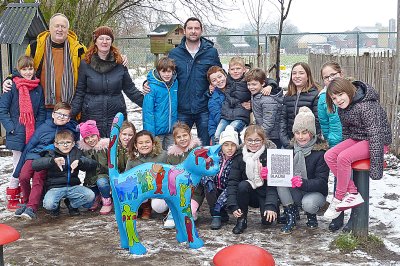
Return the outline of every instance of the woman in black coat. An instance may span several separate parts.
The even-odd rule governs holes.
[[[96,29],[93,34],[94,43],[88,50],[84,59],[80,65],[76,92],[72,101],[72,118],[81,113],[81,120],[84,122],[88,120],[95,120],[100,132],[100,137],[109,137],[113,119],[115,115],[119,112],[123,113],[125,118],[127,118],[126,104],[122,92],[123,91],[130,100],[141,106],[143,102],[143,96],[140,91],[136,88],[128,72],[128,69],[122,65],[122,58],[120,53],[117,48],[112,45],[114,36],[111,28],[103,26]]]

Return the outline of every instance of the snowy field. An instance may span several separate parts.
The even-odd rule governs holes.
[[[113,215],[102,216],[87,212],[77,217],[69,217],[65,208],[59,218],[53,219],[40,210],[38,219],[30,222],[14,218],[13,213],[6,211],[5,193],[8,178],[12,170],[12,157],[0,157],[0,221],[15,227],[21,234],[21,239],[6,246],[4,250],[6,265],[172,265],[212,265],[212,258],[220,249],[233,244],[245,243],[257,245],[269,251],[274,257],[277,265],[400,265],[400,215],[399,200],[400,196],[399,161],[393,156],[388,159],[390,167],[385,170],[382,180],[370,180],[370,232],[383,239],[387,248],[378,254],[370,255],[359,250],[343,256],[338,250],[329,248],[330,243],[339,233],[329,233],[328,222],[322,216],[318,216],[319,228],[315,230],[308,230],[305,224],[307,218],[303,214],[299,224],[291,235],[283,235],[279,233],[280,226],[263,227],[260,222],[258,210],[254,209],[250,211],[248,228],[243,235],[234,235],[231,231],[235,223],[233,216],[227,225],[217,232],[209,229],[210,218],[206,204],[202,206],[199,219],[196,223],[199,230],[199,234],[205,242],[205,246],[197,250],[190,250],[186,244],[177,244],[174,231],[161,229],[163,217],[156,215],[150,221],[138,220],[138,229],[140,237],[149,252],[144,256],[130,255],[128,251],[119,248],[119,239],[117,226]],[[129,119],[141,129],[141,110],[132,104],[128,104]],[[141,87],[142,79],[137,79],[136,84]],[[330,192],[334,185],[330,177]]]

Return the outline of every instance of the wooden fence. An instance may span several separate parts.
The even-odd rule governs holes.
[[[321,67],[325,62],[332,61],[338,62],[342,68],[346,77],[351,77],[357,80],[363,81],[369,84],[376,89],[380,96],[380,101],[387,113],[389,122],[390,122],[393,136],[393,143],[391,147],[393,152],[400,154],[400,147],[399,142],[400,130],[398,127],[398,115],[395,113],[399,110],[395,104],[399,104],[398,89],[396,86],[396,64],[396,56],[389,52],[384,52],[380,53],[366,53],[360,56],[342,55],[310,54],[307,59],[314,77],[320,84],[323,84],[320,72]]]

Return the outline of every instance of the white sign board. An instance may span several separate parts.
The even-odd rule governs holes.
[[[292,186],[291,181],[293,174],[293,150],[289,149],[267,149],[267,159],[268,177],[267,181],[269,186],[273,186],[290,187]]]

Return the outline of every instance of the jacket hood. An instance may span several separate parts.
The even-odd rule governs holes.
[[[94,150],[97,151],[104,151],[108,149],[109,143],[110,142],[109,138],[101,138],[97,144],[93,147],[89,146],[88,144],[83,141],[85,140],[81,140],[77,142],[78,146],[78,148],[84,151]]]
[[[352,105],[355,103],[363,101],[379,101],[379,96],[375,90],[369,85],[363,82],[359,81],[352,81],[353,85],[357,88],[357,90],[352,100]]]
[[[170,81],[168,82],[163,81],[159,73],[160,72],[156,70],[158,69],[154,69],[150,71],[149,75],[152,75],[155,80],[155,81],[166,84],[169,89],[172,85],[173,85],[177,78],[177,74],[175,70],[173,73],[173,75]],[[149,78],[148,79],[149,81]]]
[[[189,151],[196,147],[201,146],[201,142],[199,138],[195,136],[193,136],[190,141],[189,146],[185,149],[187,150],[182,150],[178,145],[174,144],[169,147],[168,148],[167,154],[170,155],[179,156],[184,154],[184,153]]]

